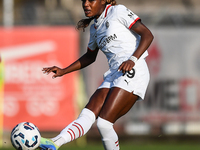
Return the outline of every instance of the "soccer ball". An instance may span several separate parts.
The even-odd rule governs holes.
[[[23,122],[21,123],[20,123],[14,127],[11,133],[11,142],[15,149],[20,150],[33,150],[37,148],[39,146],[41,137],[40,133],[38,129],[33,123],[27,122]]]

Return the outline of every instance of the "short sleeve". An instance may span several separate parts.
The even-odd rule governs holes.
[[[132,26],[133,25],[139,20],[141,19],[137,16],[137,15],[127,8],[126,7],[122,5],[118,5],[117,9],[116,10],[117,16],[119,21],[126,26],[126,27],[130,29]]]
[[[94,25],[95,24],[91,25],[90,30],[90,39],[88,45],[88,49],[92,51],[96,49],[97,47],[95,33],[96,33],[95,30],[96,30],[94,26]]]

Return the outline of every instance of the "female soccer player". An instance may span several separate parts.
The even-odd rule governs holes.
[[[115,121],[128,112],[137,100],[143,100],[149,80],[149,73],[145,58],[148,54],[147,49],[150,45],[153,39],[153,36],[149,29],[142,23],[140,18],[130,10],[122,5],[116,5],[116,0],[82,0],[82,5],[85,15],[88,19],[81,20],[77,25],[77,29],[85,29],[90,23],[90,21],[94,19],[94,23],[90,27],[90,38],[87,50],[85,54],[69,66],[62,69],[56,66],[43,68],[43,72],[47,74],[54,72],[53,78],[60,77],[71,72],[81,69],[93,63],[97,56],[99,49],[105,54],[108,60],[109,70],[104,75],[104,81],[98,88],[91,97],[88,103],[80,114],[78,118],[61,131],[59,135],[51,139],[42,138],[40,146],[40,149],[45,150],[49,149],[53,150],[57,150],[60,146],[80,137],[87,133],[97,118],[97,126],[102,137],[103,145],[106,150],[119,150],[118,136],[113,128]]]

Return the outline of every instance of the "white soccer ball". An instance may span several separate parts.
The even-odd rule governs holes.
[[[37,148],[39,146],[41,137],[40,133],[38,129],[33,123],[27,122],[23,122],[21,123],[20,123],[14,127],[11,133],[11,139],[12,145],[16,148],[14,149],[21,150],[33,150]]]

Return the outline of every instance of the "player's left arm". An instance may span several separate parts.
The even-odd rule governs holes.
[[[132,31],[133,31],[141,36],[141,38],[138,48],[136,50],[133,54],[133,56],[137,58],[138,60],[142,54],[147,50],[153,40],[154,37],[153,36],[150,30],[139,20],[134,24],[133,24],[131,28],[129,29]],[[118,70],[119,71],[123,70],[121,71],[124,73],[131,70],[134,67],[135,63],[130,59],[126,61],[121,64]]]
[[[141,36],[141,39],[139,45],[137,49],[134,53],[133,56],[134,56],[139,59],[142,54],[146,51],[152,42],[154,37],[153,36],[151,32],[141,21],[142,20],[139,20],[129,29],[135,32]]]

